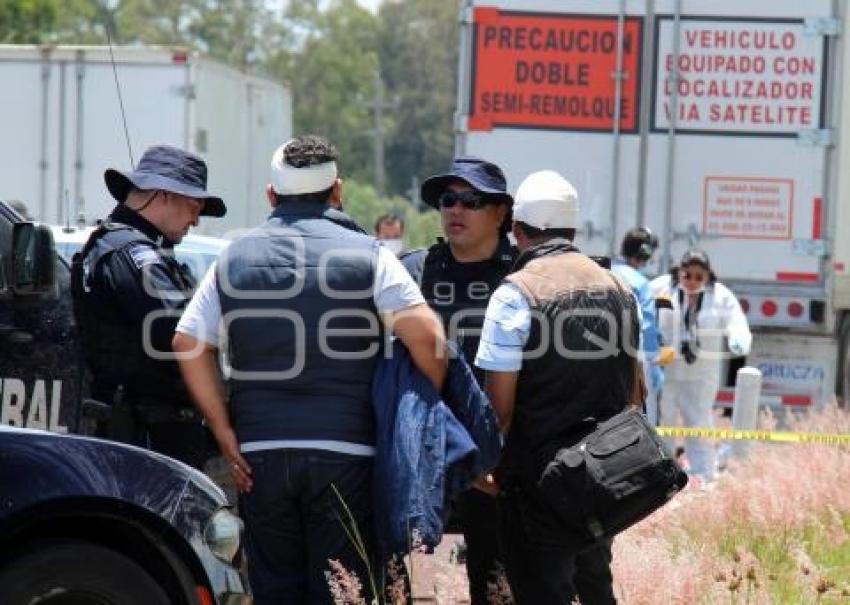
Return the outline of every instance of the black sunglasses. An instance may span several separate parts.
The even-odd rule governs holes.
[[[441,208],[452,208],[459,202],[465,209],[472,210],[479,210],[485,206],[493,204],[492,200],[489,200],[476,191],[467,191],[459,192],[447,190],[440,195],[438,202]]]
[[[707,275],[703,273],[693,273],[689,271],[683,271],[683,279],[687,280],[691,280],[701,282],[707,280]]]

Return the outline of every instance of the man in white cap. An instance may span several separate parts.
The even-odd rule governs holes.
[[[475,364],[486,371],[486,387],[507,439],[497,476],[501,486],[502,536],[507,576],[517,603],[538,605],[570,603],[577,597],[584,603],[615,603],[610,568],[610,541],[581,552],[588,542],[559,523],[556,512],[537,487],[537,478],[556,452],[582,435],[589,419],[602,421],[620,412],[630,402],[635,403],[641,385],[637,360],[638,316],[633,296],[619,279],[582,253],[572,244],[579,213],[577,193],[571,184],[553,170],[531,173],[518,188],[513,209],[513,231],[520,253],[513,272],[492,296],[487,311]]]
[[[372,556],[372,474],[375,432],[371,394],[373,369],[381,353],[381,322],[405,344],[418,368],[440,389],[446,372],[443,329],[394,253],[357,228],[348,216],[334,208],[342,197],[334,147],[323,138],[307,134],[283,145],[273,154],[268,199],[273,209],[269,220],[233,242],[204,279],[179,324],[173,347],[184,354],[180,363],[186,382],[231,467],[240,495],[239,508],[246,525],[246,549],[255,604],[332,603],[326,576],[334,559],[368,585],[369,569],[345,529],[355,523],[368,553]],[[226,335],[231,378],[228,410],[216,369],[218,346]]]

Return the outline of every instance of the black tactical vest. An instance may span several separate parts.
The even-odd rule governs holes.
[[[122,315],[105,287],[103,271],[105,262],[112,254],[137,244],[150,247],[171,274],[172,281],[182,290],[188,300],[194,287],[192,278],[172,256],[160,248],[141,231],[122,223],[106,222],[93,232],[83,249],[74,255],[72,262],[71,283],[75,318],[79,329],[85,363],[92,375],[91,396],[111,404],[120,384],[128,401],[181,406],[192,406],[175,361],[151,359],[143,349],[143,327]]]
[[[492,258],[480,262],[462,263],[455,260],[447,243],[441,241],[426,250],[414,251],[403,256],[401,260],[421,289],[423,296],[431,308],[440,315],[449,338],[457,342],[481,384],[484,372],[473,365],[480,339],[480,334],[486,309],[492,294],[512,268],[516,255],[507,238],[502,238]]]

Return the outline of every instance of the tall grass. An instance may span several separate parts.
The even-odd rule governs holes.
[[[708,487],[690,487],[658,512],[618,536],[614,543],[613,574],[618,600],[625,605],[732,604],[850,604],[850,446],[803,445],[754,443],[746,460],[731,460],[729,470]],[[463,567],[449,562],[446,548],[440,547],[444,554],[438,561],[418,553],[410,558],[422,580],[433,581],[433,604],[467,603],[468,595]],[[850,434],[850,414],[833,407],[791,423],[791,431]],[[335,586],[335,604],[362,603],[357,583],[347,580]],[[503,577],[491,586],[491,603],[510,603],[510,592]],[[379,603],[405,603],[409,597],[402,582],[392,590],[384,591]],[[773,418],[762,417],[762,428],[773,428]]]
[[[730,462],[730,470],[708,489],[688,489],[667,506],[616,538],[613,567],[616,586],[622,601],[627,604],[694,603],[805,603],[850,602],[850,448],[833,446],[754,443],[747,460]],[[833,407],[793,423],[793,430],[830,433],[850,433],[850,416]],[[765,417],[762,422],[769,428],[773,420]]]

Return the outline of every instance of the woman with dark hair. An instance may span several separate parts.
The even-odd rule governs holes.
[[[660,425],[665,426],[679,425],[679,414],[684,426],[706,428],[714,427],[713,406],[720,383],[722,360],[731,353],[734,357],[749,353],[752,340],[746,317],[733,293],[716,278],[706,252],[692,248],[684,254],[679,265],[671,273],[653,280],[651,287],[657,298],[668,299],[670,310],[659,313],[659,328],[664,344],[673,347],[677,354],[673,362],[665,368],[665,386],[660,401]],[[690,463],[690,471],[708,481],[713,480],[716,473],[716,454],[713,442],[704,439],[686,438],[685,450]],[[728,344],[728,351],[724,349],[724,339]]]

